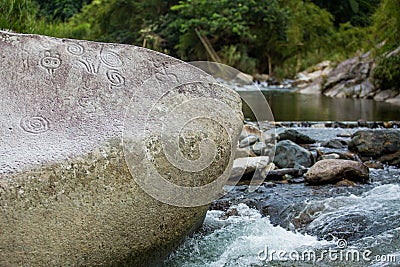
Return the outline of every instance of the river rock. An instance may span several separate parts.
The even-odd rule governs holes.
[[[278,142],[275,152],[274,163],[280,168],[297,168],[302,166],[305,167],[310,167],[312,164],[312,157],[311,152],[293,142],[289,140],[285,140]]]
[[[195,67],[157,52],[134,46],[54,38],[36,35],[23,35],[0,31],[0,92],[1,96],[0,111],[0,266],[153,266],[160,262],[189,234],[201,225],[209,205],[202,195],[222,190],[233,162],[232,157],[242,125],[241,100],[236,92],[216,84],[214,79]],[[189,193],[176,185],[192,188],[210,184],[213,180],[219,180],[201,195]],[[214,154],[212,148],[217,148]]]
[[[245,138],[251,135],[251,136],[255,136],[258,137],[259,140],[262,140],[262,136],[263,132],[256,127],[255,125],[247,124],[245,125],[244,125],[240,136],[239,139],[239,141],[241,141]]]
[[[399,96],[399,92],[396,90],[383,90],[375,95],[374,98],[375,101],[383,101],[397,97],[398,94]]]
[[[400,130],[391,129],[389,130],[361,130],[354,133],[352,138],[349,144],[349,149],[359,154],[363,159],[368,160],[371,158],[384,162],[388,163],[391,165],[400,165]]]
[[[349,160],[333,159],[325,159],[317,162],[309,169],[305,175],[305,181],[311,184],[319,184],[336,183],[345,179],[358,182],[364,182],[368,181],[369,177],[369,169],[363,164],[359,162]]]
[[[376,89],[370,80],[369,75],[373,65],[373,59],[370,52],[360,56],[348,59],[340,63],[333,71],[329,73],[323,86],[323,92],[326,96],[343,98],[348,97],[357,97],[372,98],[376,93]]]
[[[264,155],[266,148],[267,150],[267,145],[263,142],[257,142],[251,147],[255,154],[258,155],[262,155],[262,154]]]
[[[250,146],[254,144],[259,140],[257,136],[253,135],[248,135],[248,136],[242,139],[239,144],[239,148],[242,148]]]
[[[331,148],[338,149],[342,148],[347,147],[348,143],[346,140],[340,139],[330,139],[332,140],[325,141],[321,143],[321,146]]]
[[[278,129],[276,132],[278,136],[278,140],[289,140],[294,142],[298,144],[310,144],[315,143],[315,140],[304,134],[297,131],[293,129]]]
[[[235,155],[235,159],[240,158],[255,157],[257,156],[250,147],[245,147],[243,148],[237,148],[236,151]]]
[[[233,167],[230,176],[230,181],[234,181],[242,178],[248,174],[254,175],[258,176],[255,178],[264,179],[266,176],[268,171],[275,168],[274,164],[271,161],[270,157],[266,156],[261,156],[257,157],[239,158],[234,160]]]

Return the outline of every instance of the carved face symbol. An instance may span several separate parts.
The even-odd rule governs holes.
[[[51,69],[55,69],[61,66],[61,60],[57,57],[52,57],[48,56],[43,58],[42,58],[41,62],[43,67]]]
[[[55,53],[52,54],[50,51],[46,51],[45,54],[45,56],[40,60],[41,65],[49,71],[49,73],[52,73],[54,69],[55,69],[59,68],[61,64],[61,60],[59,54]]]

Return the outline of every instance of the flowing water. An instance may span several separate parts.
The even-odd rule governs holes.
[[[302,184],[284,185],[271,188],[264,188],[253,193],[246,192],[242,185],[225,196],[231,203],[227,212],[220,210],[209,210],[201,232],[187,239],[181,247],[166,261],[165,266],[213,266],[217,267],[224,266],[350,266],[400,266],[400,170],[395,168],[387,168],[383,170],[371,170],[371,184],[349,188],[330,186],[318,187],[306,186]],[[280,211],[276,214],[272,213],[274,206]],[[266,206],[271,214],[263,212]],[[269,200],[268,204],[263,206],[264,200]]]
[[[199,266],[229,267],[238,266],[358,266],[400,266],[400,169],[386,166],[384,170],[371,169],[371,183],[354,187],[337,187],[333,185],[317,186],[307,186],[303,184],[280,184],[273,186],[266,184],[253,192],[248,192],[245,185],[233,187],[227,195],[213,203],[200,232],[189,238],[174,252],[164,264],[165,267],[180,266],[194,267]],[[358,99],[334,99],[318,95],[302,95],[293,93],[289,90],[266,90],[262,92],[270,105],[276,121],[352,121],[362,119],[370,121],[379,121],[400,120],[399,107],[385,103]],[[357,129],[315,129],[307,128],[303,132],[323,141],[335,137],[338,131],[353,131]],[[248,100],[254,101],[253,106],[257,107],[258,99],[256,94],[252,95],[252,86],[245,88],[239,88],[239,93]],[[249,120],[255,120],[248,107],[244,104],[245,117]]]

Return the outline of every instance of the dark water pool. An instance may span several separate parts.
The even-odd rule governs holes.
[[[356,121],[361,119],[369,121],[381,121],[400,120],[400,106],[395,105],[383,102],[379,102],[368,99],[352,99],[332,98],[321,95],[305,95],[292,92],[289,90],[280,89],[276,90],[265,90],[261,92],[271,107],[273,115],[276,121]],[[256,110],[261,110],[265,102],[260,100],[260,95],[254,91],[248,90],[238,90],[240,96],[250,102],[255,106]],[[251,121],[255,121],[255,118],[248,105],[243,103],[243,111],[246,118]]]

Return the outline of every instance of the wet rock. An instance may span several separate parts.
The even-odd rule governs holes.
[[[365,165],[369,168],[378,169],[384,169],[384,165],[380,162],[379,161],[369,160],[370,161],[365,161],[364,164]]]
[[[378,93],[374,96],[374,100],[377,101],[383,101],[394,98],[398,95],[399,95],[399,92],[396,90],[385,90]]]
[[[340,181],[345,179],[358,182],[364,182],[368,181],[369,177],[369,171],[368,167],[361,163],[356,161],[336,159],[337,160],[323,160],[319,161],[310,168],[305,175],[305,181],[310,184],[319,184],[336,183]]]
[[[338,186],[342,186],[347,187],[352,186],[352,187],[356,186],[356,183],[347,179],[343,179],[345,180],[342,180],[336,183],[335,185]]]
[[[246,175],[250,175],[250,179],[254,175],[260,178],[264,178],[269,170],[274,168],[276,166],[269,164],[272,162],[268,156],[258,156],[260,157],[239,158],[234,160],[233,167],[230,176],[231,181],[243,178],[243,179],[247,177]]]
[[[263,142],[256,142],[255,144],[251,146],[251,148],[256,155],[264,155],[265,151],[267,147],[267,145]]]
[[[163,185],[159,185],[163,192],[153,197],[139,183],[154,185],[158,176],[184,188],[210,184],[231,166],[231,148],[242,128],[241,99],[237,93],[217,84],[215,80],[195,67],[160,53],[134,46],[54,38],[36,35],[22,35],[0,31],[0,73],[0,125],[7,125],[7,130],[1,128],[0,149],[0,266],[156,266],[188,235],[200,227],[208,207],[208,202],[198,203],[199,198],[186,196],[183,189],[172,194]],[[183,168],[194,169],[193,162],[202,156],[201,152],[214,156],[204,170],[185,172]],[[176,145],[181,154],[176,157],[172,152],[167,159],[168,140],[180,140]],[[214,143],[217,151],[202,150],[198,149],[206,137]],[[213,110],[213,122],[206,119],[186,124],[192,118],[206,115]],[[181,156],[189,162],[183,167],[172,164],[182,160]],[[178,132],[166,130],[162,126],[170,127]],[[223,128],[232,130],[231,137]],[[197,106],[183,104],[197,102]],[[199,104],[199,98],[208,100]],[[215,189],[219,191],[223,187],[217,185]]]
[[[244,125],[240,136],[239,139],[239,141],[241,141],[247,137],[250,136],[255,136],[260,140],[262,140],[262,136],[263,132],[258,129],[256,125],[247,124],[245,125]]]
[[[293,129],[280,129],[276,131],[276,132],[278,136],[278,140],[289,140],[296,143],[297,144],[310,144],[315,143],[315,140],[304,134],[297,131]]]
[[[312,156],[310,152],[302,147],[293,142],[289,140],[285,140],[278,142],[275,152],[274,163],[280,168],[298,168],[302,166],[305,167],[310,167],[312,164]]]
[[[284,169],[270,170],[267,174],[267,179],[272,180],[278,180],[282,179],[285,175],[289,175],[293,177],[299,177],[306,173],[307,171],[307,169],[286,168],[282,168]]]
[[[325,147],[338,149],[342,148],[347,147],[348,143],[348,141],[341,139],[330,139],[332,140],[322,142],[321,145],[321,146]]]
[[[322,155],[321,159],[323,160],[328,159],[340,159],[340,155],[339,155],[335,153],[330,153],[332,154],[328,154]]]
[[[235,159],[240,158],[255,157],[257,156],[250,147],[245,147],[243,148],[237,148],[236,151],[235,155]]]
[[[334,149],[321,147],[316,150],[318,155],[318,158],[322,158],[323,156],[331,154],[335,154],[339,155],[340,159],[357,160],[358,162],[359,158],[357,155],[357,154],[350,152],[346,150],[338,149]]]
[[[362,130],[355,132],[349,144],[349,149],[359,154],[363,159],[368,160],[371,158],[387,163],[391,165],[399,165],[400,161],[400,130],[390,130]]]
[[[253,135],[248,135],[248,136],[242,139],[239,144],[239,148],[243,148],[254,144],[259,140],[257,136]]]

